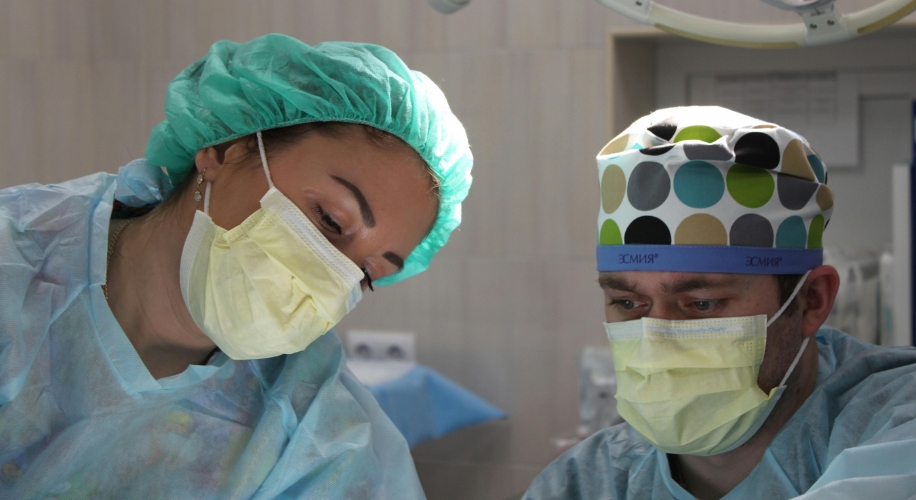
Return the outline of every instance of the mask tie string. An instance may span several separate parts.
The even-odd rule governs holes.
[[[767,327],[771,326],[784,312],[793,301],[803,285],[811,271],[809,270],[802,276],[795,288],[790,296],[777,312],[766,324]]]
[[[203,210],[206,215],[209,215],[210,195],[211,189],[210,191],[211,184],[208,180],[205,187],[204,202],[204,210]]]
[[[803,342],[795,358],[783,378],[778,387],[786,386],[785,385],[790,375],[800,360],[811,337],[806,337]]]
[[[270,188],[274,188],[274,186],[268,164],[264,144],[263,145],[262,132],[258,130],[256,133],[261,161],[262,161],[262,165],[266,175],[269,187]]]
[[[260,157],[262,162],[263,169],[265,172],[269,187],[270,188],[274,188],[266,156],[266,152],[263,143],[262,135],[261,131],[257,131],[256,135],[258,143]],[[209,215],[210,193],[210,182],[208,181],[205,187],[204,202],[204,213]]]
[[[784,312],[794,300],[809,275],[811,271],[809,270],[802,276],[789,298],[776,313],[767,323],[767,327],[774,323]],[[778,386],[779,387],[785,386],[786,383],[789,377],[800,360],[810,340],[810,337],[805,337],[799,350],[783,378]]]

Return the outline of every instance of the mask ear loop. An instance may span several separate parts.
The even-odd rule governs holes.
[[[269,187],[270,188],[274,188],[267,160],[265,148],[263,143],[262,134],[261,130],[256,132],[256,133],[261,161],[262,161],[262,165],[266,175]]]
[[[269,187],[270,188],[274,187],[267,161],[265,149],[263,143],[262,135],[261,131],[257,131],[256,135],[258,143],[260,157],[261,159],[263,168],[265,172]],[[210,182],[208,181],[205,187],[204,202],[204,213],[209,215],[210,189]]]
[[[211,190],[210,191],[211,184],[208,180],[205,187],[204,200],[204,205],[203,210],[206,215],[209,215],[210,196]]]
[[[778,387],[785,386],[785,385],[790,375],[793,371],[797,364],[800,360],[804,351],[810,340],[810,337],[805,337],[805,338],[799,351],[796,356]]]
[[[782,306],[779,310],[767,323],[767,327],[768,327],[779,318],[796,297],[811,271],[809,270],[801,278],[787,301]],[[797,354],[780,383],[778,387],[784,386],[800,360],[811,338],[806,336]]]
[[[809,270],[802,276],[795,288],[790,296],[777,312],[766,324],[767,327],[771,326],[784,312],[793,301],[803,285],[811,271]]]

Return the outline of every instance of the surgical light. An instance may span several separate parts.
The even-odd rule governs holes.
[[[444,14],[450,14],[468,5],[471,0],[428,0],[428,3],[436,10]]]
[[[819,45],[848,40],[877,30],[894,23],[916,9],[916,0],[887,0],[846,16],[836,8],[833,0],[761,0],[780,9],[795,11],[802,19],[801,23],[771,25],[730,22],[706,18],[676,10],[651,0],[595,0],[600,3],[632,19],[673,34],[710,43],[753,48],[790,48]]]

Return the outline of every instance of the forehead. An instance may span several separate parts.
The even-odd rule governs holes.
[[[708,289],[728,289],[738,292],[746,292],[758,290],[763,291],[776,285],[771,275],[759,275],[724,273],[701,273],[657,271],[616,271],[612,272],[600,272],[598,282],[603,289],[626,291],[647,294],[674,294],[686,291]]]
[[[315,146],[323,149],[326,155],[335,159],[334,166],[338,171],[366,179],[365,186],[361,186],[364,191],[372,191],[391,192],[392,190],[410,192],[417,191],[422,195],[436,196],[429,189],[432,182],[431,175],[424,161],[414,149],[396,137],[391,137],[383,143],[367,132],[355,130],[348,134],[337,137],[325,137],[315,142]]]

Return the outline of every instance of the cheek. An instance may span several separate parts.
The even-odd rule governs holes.
[[[260,208],[260,200],[269,188],[265,176],[251,169],[233,171],[222,179],[221,183],[212,185],[210,196],[210,214],[216,224],[225,229],[235,228],[256,211]],[[203,202],[198,204],[199,209],[203,210]],[[200,189],[203,194],[204,189]]]
[[[604,297],[605,303],[604,307],[605,315],[605,322],[612,322],[616,319],[614,313],[613,309],[607,302],[607,297]]]
[[[803,340],[801,334],[801,314],[792,314],[794,315],[779,318],[768,330],[766,350],[764,358],[758,377],[758,384],[762,390],[768,391],[777,386],[785,375],[795,358],[801,346]]]

